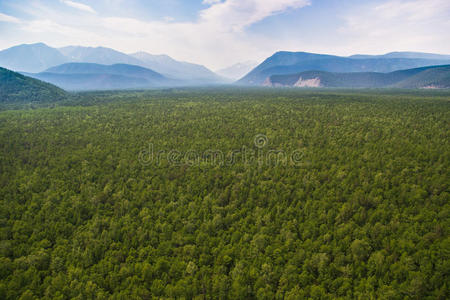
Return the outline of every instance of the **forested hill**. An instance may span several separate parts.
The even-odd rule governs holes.
[[[410,69],[387,73],[371,72],[336,73],[320,71],[308,71],[299,73],[283,75],[272,75],[266,80],[265,85],[269,86],[316,87],[345,88],[410,88],[414,89],[419,88],[450,88],[450,65],[434,66]]]
[[[67,96],[65,91],[51,84],[43,82],[39,80],[28,77],[16,72],[0,67],[0,102],[18,102],[51,101],[57,101],[62,99]]]
[[[417,68],[428,66],[445,65],[450,64],[450,59],[446,56],[430,56],[434,59],[424,58],[424,54],[416,54],[420,58],[410,58],[413,54],[403,57],[400,55],[377,57],[343,57],[338,56],[301,52],[291,52],[281,51],[268,58],[244,77],[236,83],[243,85],[260,85],[264,83],[266,79],[273,75],[278,75],[293,74],[312,70],[319,71],[337,73],[370,72],[376,72],[385,73],[408,69]]]
[[[150,69],[134,65],[122,64],[106,65],[90,63],[68,63],[48,69],[44,72],[35,74],[26,74],[32,77],[48,82],[68,91],[97,90],[135,89],[140,88],[146,88],[166,86],[179,85],[178,81],[170,79]]]

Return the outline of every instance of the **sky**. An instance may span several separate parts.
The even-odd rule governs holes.
[[[393,51],[414,51],[450,54],[450,0],[231,0],[37,0],[0,0],[0,50],[19,44],[43,42],[52,47],[60,47],[72,45],[109,47],[126,53],[144,51],[153,54],[167,54],[175,59],[202,64],[214,70],[245,61],[256,61],[260,62],[277,51],[301,51],[339,55],[366,54],[381,54]]]

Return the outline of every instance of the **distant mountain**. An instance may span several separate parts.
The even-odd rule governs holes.
[[[42,43],[38,43],[36,44],[25,44],[13,47],[0,51],[0,66],[16,71],[33,72],[39,72],[48,68],[54,66],[67,62],[67,58],[56,49],[50,47]]]
[[[35,74],[26,74],[41,80],[51,83],[67,90],[81,91],[82,90],[100,90],[123,89],[136,89],[179,85],[180,83],[173,79],[169,79],[158,73],[151,70],[139,66],[123,64],[105,65],[89,63],[69,63],[54,67],[43,72]]]
[[[225,81],[212,71],[201,65],[185,62],[178,61],[166,55],[154,55],[144,52],[138,52],[129,55],[141,62],[141,66],[147,67],[160,73],[172,78],[186,80],[191,82],[206,83],[219,83]]]
[[[39,44],[25,45],[21,45],[0,51],[0,66],[10,68],[22,72],[36,73],[41,72],[51,67],[66,63],[74,62],[85,63],[93,63],[106,65],[119,64],[135,65],[151,69],[170,78],[183,80],[185,85],[214,84],[223,83],[227,80],[201,65],[185,62],[177,61],[166,55],[153,55],[143,52],[134,53],[129,55],[109,48],[98,47],[69,46],[56,49],[41,43]]]
[[[28,77],[16,72],[14,72],[4,68],[0,68],[0,102],[21,102],[44,101],[55,101],[63,99],[67,96],[66,92],[50,84]]]
[[[238,84],[247,85],[260,85],[264,83],[266,79],[273,75],[293,74],[301,72],[314,70],[338,73],[359,72],[380,72],[384,73],[398,70],[414,68],[426,66],[450,64],[450,59],[401,58],[356,58],[301,52],[277,52],[266,60],[237,82]]]
[[[72,46],[69,46],[57,49],[68,59],[68,62],[76,62],[91,63],[107,65],[118,64],[122,64],[141,65],[142,61],[126,54],[109,48],[101,47],[92,47]]]
[[[259,64],[255,61],[245,61],[247,62],[238,63],[223,69],[216,71],[216,73],[226,78],[229,78],[235,80],[241,78],[252,70],[252,69],[258,65]]]
[[[295,74],[279,75],[273,75],[268,78],[265,83],[266,86],[280,87],[284,86],[295,87],[323,87],[346,88],[384,88],[388,87],[395,88],[450,88],[450,65],[436,66],[417,68],[397,71],[388,73],[366,72],[340,73],[335,73],[320,71],[308,71]]]

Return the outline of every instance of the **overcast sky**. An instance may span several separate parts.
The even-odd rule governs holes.
[[[369,54],[378,54],[394,51],[417,51],[450,54],[450,0],[230,0],[36,0],[0,0],[0,49],[23,43],[43,42],[56,48],[69,45],[104,46],[128,53],[139,51],[144,51],[154,54],[167,54],[176,59],[203,64],[214,70],[242,61],[253,60],[260,61],[279,50],[311,52],[344,55],[360,53]]]

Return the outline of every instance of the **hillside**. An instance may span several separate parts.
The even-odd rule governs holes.
[[[432,68],[426,68],[422,71],[416,74],[414,74],[406,79],[394,85],[396,86],[394,87],[405,88],[450,88],[450,66],[445,66],[439,67]]]
[[[67,90],[72,90],[76,91],[83,90],[99,90],[122,89],[129,89],[157,87],[180,84],[177,81],[169,79],[158,73],[152,70],[137,66],[124,64],[106,65],[87,63],[69,63],[48,69],[44,72],[29,75],[35,78],[51,83]]]
[[[28,77],[16,72],[0,67],[0,102],[21,102],[44,101],[55,101],[63,99],[66,95],[66,92],[53,85]]]
[[[335,73],[320,71],[308,71],[294,74],[280,75],[271,75],[263,85],[269,86],[315,87],[374,88],[385,88],[389,87],[408,88],[450,88],[450,65],[444,66],[437,66],[409,69],[387,73],[367,72],[341,73]]]
[[[93,47],[71,46],[65,47],[57,49],[65,56],[66,56],[69,62],[74,62],[91,63],[107,65],[118,64],[126,64],[139,65],[142,63],[140,60],[130,56],[126,54],[112,49],[103,47]]]
[[[300,52],[278,52],[267,59],[248,74],[236,83],[243,85],[262,85],[271,75],[293,74],[313,70],[337,73],[360,72],[379,72],[386,73],[404,69],[408,69],[426,66],[450,64],[450,59],[401,58],[359,58],[343,57],[328,55]]]

